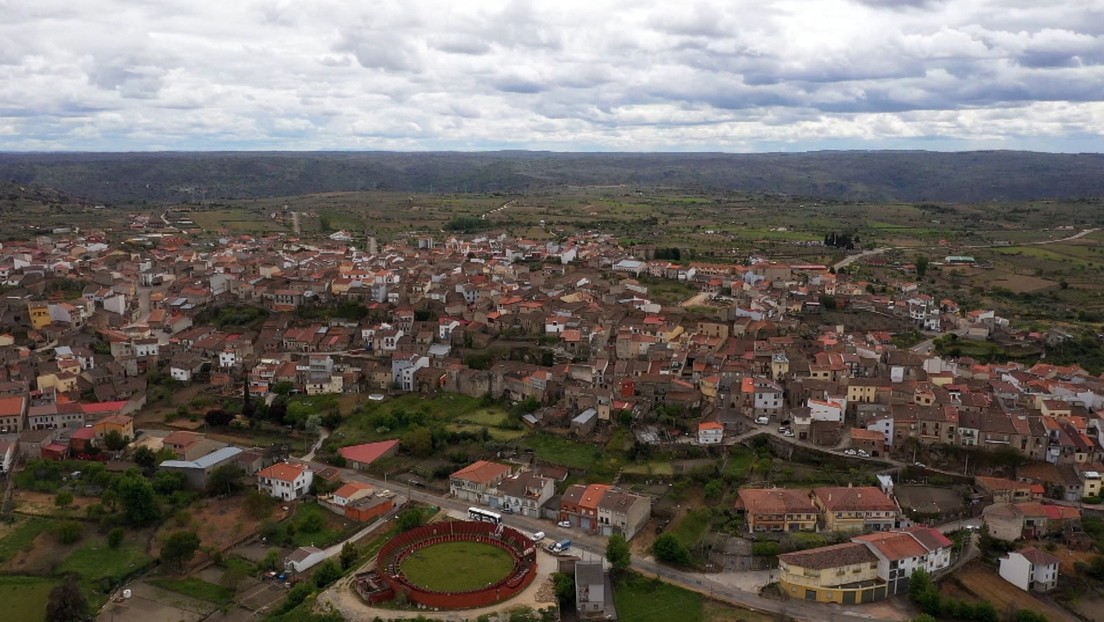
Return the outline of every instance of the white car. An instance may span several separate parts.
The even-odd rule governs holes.
[[[794,432],[788,429],[783,432],[783,433],[785,437],[791,437],[791,438],[795,436]]]
[[[560,521],[557,523],[558,527],[565,528],[570,528],[572,525],[570,521],[564,520],[565,521]]]
[[[853,456],[857,455],[858,453],[856,450],[852,449],[847,449],[842,452],[846,455]]]
[[[763,416],[761,416],[755,419],[755,423],[759,425],[768,425],[770,421],[769,417]]]
[[[858,450],[857,454],[861,457],[869,457],[869,453],[864,450]]]
[[[546,534],[542,531],[538,531],[530,536],[531,540],[534,542],[539,542],[545,538]]]

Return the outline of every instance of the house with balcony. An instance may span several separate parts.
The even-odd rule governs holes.
[[[541,518],[541,508],[555,493],[555,482],[550,478],[544,477],[533,471],[524,471],[508,477],[500,482],[497,489],[501,507],[506,511],[534,518]]]
[[[451,474],[449,482],[451,494],[458,499],[472,503],[499,507],[502,501],[498,494],[497,488],[505,479],[511,475],[512,468],[507,465],[483,460],[479,460]]]
[[[822,512],[824,529],[828,531],[845,532],[889,531],[899,524],[901,511],[897,503],[879,488],[871,486],[857,486],[855,487],[825,487],[814,489],[812,496],[813,504]]]
[[[276,463],[256,473],[258,490],[285,501],[295,500],[307,494],[313,481],[313,472],[307,467],[301,464],[285,463]]]
[[[744,511],[748,532],[781,532],[816,531],[819,514],[819,510],[814,505],[807,490],[783,489],[756,489],[746,488],[740,490],[736,506],[737,511]]]

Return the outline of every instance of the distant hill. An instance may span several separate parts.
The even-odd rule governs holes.
[[[415,153],[365,152],[69,153],[47,154],[0,153],[0,180],[49,187],[97,202],[116,203],[230,199],[376,189],[416,192],[518,192],[568,185],[626,185],[632,187],[674,187],[771,193],[851,201],[970,202],[1104,196],[1104,156],[1097,154],[1056,154],[1004,151],[946,153],[913,151],[845,151],[784,154],[655,153],[439,152]]]

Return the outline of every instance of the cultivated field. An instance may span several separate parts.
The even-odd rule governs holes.
[[[1011,605],[1016,608],[1035,611],[1044,615],[1049,622],[1078,622],[1076,617],[1055,606],[1011,585],[991,569],[979,563],[973,562],[954,575],[966,591],[980,599],[992,603],[998,611],[1003,611]]]

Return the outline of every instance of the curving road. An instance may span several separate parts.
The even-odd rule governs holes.
[[[706,574],[686,571],[660,564],[650,557],[633,556],[632,569],[647,576],[657,576],[666,581],[735,605],[763,612],[785,614],[796,620],[808,621],[839,620],[863,620],[871,622],[899,622],[905,618],[885,618],[865,612],[862,606],[848,607],[831,604],[811,604],[799,601],[769,599],[731,585],[727,585]],[[379,489],[390,489],[400,497],[441,508],[464,517],[472,503],[414,488],[407,483],[394,480],[384,481],[370,477],[361,472],[348,469],[339,469],[345,481],[357,481],[369,484]],[[573,548],[594,555],[605,556],[606,538],[573,529],[563,529],[547,521],[507,513],[503,518],[503,523],[530,533],[545,531],[547,538],[556,540],[569,539],[573,542]],[[309,461],[303,461],[313,469],[326,468],[325,464]]]

